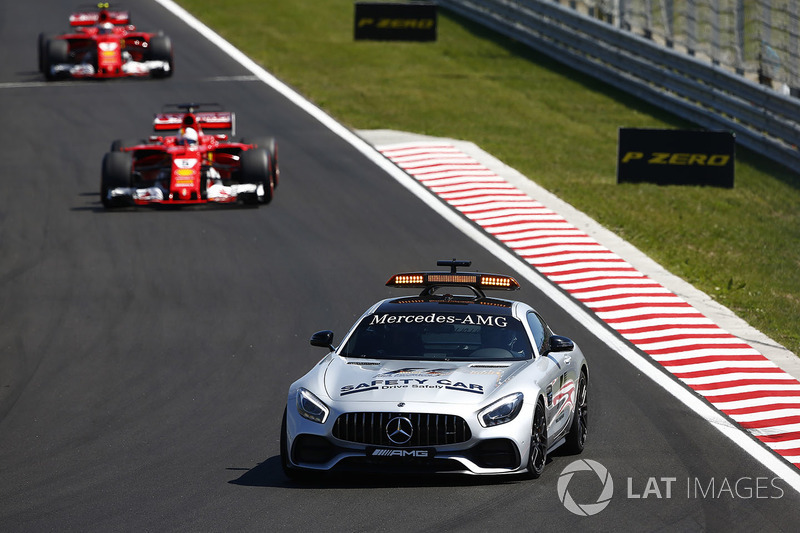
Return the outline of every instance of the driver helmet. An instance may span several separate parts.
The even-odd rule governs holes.
[[[196,145],[198,142],[198,135],[197,131],[193,128],[187,126],[183,132],[179,140],[181,144],[189,146]]]
[[[99,34],[104,35],[110,34],[113,32],[114,26],[113,24],[109,22],[105,22],[100,25],[99,30]]]

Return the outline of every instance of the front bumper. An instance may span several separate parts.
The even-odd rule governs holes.
[[[526,470],[531,431],[532,413],[524,408],[513,421],[486,429],[480,425],[475,411],[469,410],[445,412],[444,408],[453,406],[432,404],[407,405],[401,413],[395,404],[386,405],[384,411],[374,404],[366,405],[371,411],[364,411],[364,404],[352,406],[352,410],[332,411],[323,425],[300,417],[292,401],[287,410],[287,442],[288,458],[292,467],[317,471],[365,471],[399,473],[457,473],[477,475],[492,475],[518,473]],[[394,417],[403,417],[413,421],[414,435],[407,443],[400,445],[389,441],[385,426]],[[457,406],[466,409],[475,406]]]

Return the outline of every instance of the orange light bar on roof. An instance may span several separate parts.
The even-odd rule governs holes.
[[[519,283],[511,276],[492,274],[470,273],[430,272],[419,272],[417,273],[406,273],[393,275],[385,285],[393,287],[401,287],[424,288],[442,286],[471,286],[483,290],[493,289],[498,290],[516,290],[520,288]]]

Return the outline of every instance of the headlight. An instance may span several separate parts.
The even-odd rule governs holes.
[[[480,423],[485,427],[490,427],[507,423],[513,420],[520,413],[523,403],[523,393],[516,393],[511,395],[504,397],[485,408],[478,415]]]
[[[297,392],[296,401],[297,409],[300,415],[315,422],[324,423],[329,415],[329,408],[311,392],[306,389],[301,387]]]

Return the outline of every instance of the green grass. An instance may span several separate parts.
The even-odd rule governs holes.
[[[666,268],[708,294],[795,353],[800,353],[800,176],[740,148],[736,162],[736,184],[733,190],[701,187],[663,187],[646,184],[616,185],[617,127],[678,128],[692,126],[675,117],[546,58],[517,43],[441,10],[436,43],[357,42],[353,40],[354,3],[349,0],[294,0],[287,2],[180,0],[181,4],[258,62],[349,127],[356,129],[387,128],[472,141],[640,248]]]

